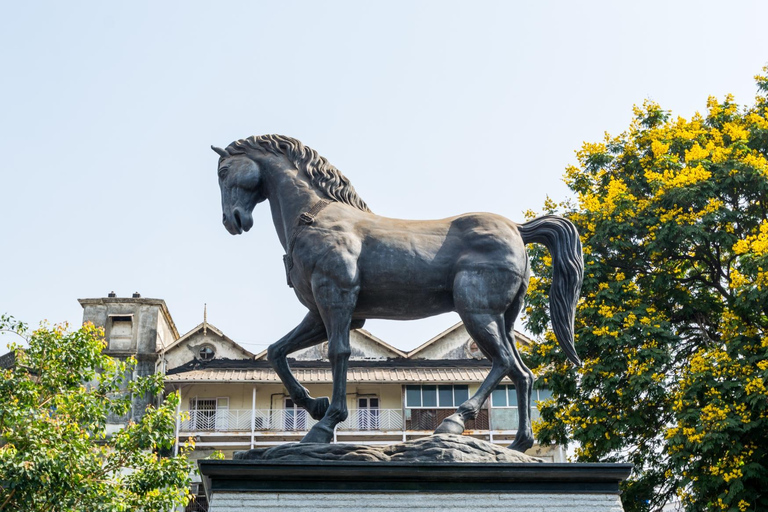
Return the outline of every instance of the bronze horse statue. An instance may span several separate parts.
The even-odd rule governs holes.
[[[583,277],[582,249],[577,230],[567,219],[548,215],[520,225],[490,213],[470,213],[441,220],[418,221],[393,219],[373,214],[346,178],[322,156],[296,139],[278,135],[261,135],[235,141],[224,149],[212,147],[219,154],[218,177],[221,190],[224,226],[232,235],[248,231],[253,225],[252,211],[257,204],[268,199],[275,227],[286,253],[284,260],[289,284],[309,312],[299,325],[268,349],[268,359],[294,401],[318,421],[301,442],[330,443],[335,426],[347,418],[346,381],[350,349],[349,330],[362,327],[367,318],[413,320],[456,310],[480,350],[492,363],[492,368],[476,393],[440,424],[435,433],[463,433],[465,421],[475,418],[486,399],[504,376],[509,376],[516,386],[520,425],[512,449],[524,451],[534,445],[529,408],[534,377],[516,348],[513,328],[531,277],[525,243],[540,242],[551,252],[554,267],[550,298],[550,312],[554,333],[570,361],[580,364],[573,342],[574,315]],[[287,354],[323,342],[329,340],[328,356],[332,367],[333,389],[332,398],[312,398],[288,368]]]

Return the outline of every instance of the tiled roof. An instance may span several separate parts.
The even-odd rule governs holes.
[[[481,382],[489,372],[489,367],[446,367],[442,368],[408,367],[349,367],[347,380],[351,383],[423,383],[427,382],[444,383],[464,383]],[[280,383],[280,379],[273,370],[266,368],[208,368],[196,369],[167,375],[165,379],[166,383],[219,382],[241,382]],[[294,368],[293,373],[301,383],[332,383],[332,376],[330,368]]]

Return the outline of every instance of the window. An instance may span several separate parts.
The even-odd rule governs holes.
[[[379,430],[379,397],[358,397],[358,428],[361,430]]]
[[[200,348],[198,352],[199,358],[200,360],[205,361],[212,360],[215,356],[215,352],[213,348],[209,346],[205,346]]]
[[[193,417],[195,429],[209,431],[213,430],[215,426],[216,408],[217,403],[216,399],[195,399],[194,408],[191,414]]]
[[[286,397],[285,402],[285,413],[284,430],[289,431],[303,431],[307,430],[307,411],[294,403],[292,399]]]
[[[406,388],[406,408],[456,408],[469,398],[468,385],[408,385]]]
[[[470,337],[465,344],[465,352],[468,356],[479,360],[485,358],[482,352],[479,348],[476,342]]]
[[[515,387],[510,385],[499,385],[492,393],[491,397],[492,403],[492,407],[517,407],[517,396]]]
[[[199,398],[195,397],[190,399],[190,418],[195,430],[208,431],[212,431],[225,429],[225,424],[229,407],[229,397],[207,398]]]
[[[501,407],[518,407],[516,388],[512,385],[499,385],[492,393],[491,397],[492,403],[492,407],[498,408]],[[546,400],[551,398],[552,394],[550,390],[546,388],[539,389],[533,389],[531,395],[531,407],[537,407],[537,402]]]
[[[133,319],[131,315],[114,315],[109,317],[110,322],[109,329],[109,346],[111,350],[130,350],[132,345],[132,321]]]
[[[552,397],[552,391],[546,388],[540,388],[542,389],[534,390],[534,393],[538,391],[538,400],[539,402],[551,399]],[[537,406],[534,399],[531,400],[535,402],[531,405]]]

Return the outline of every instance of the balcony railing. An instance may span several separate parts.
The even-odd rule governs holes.
[[[180,430],[186,432],[305,432],[318,422],[301,409],[258,409],[254,411],[250,409],[220,409],[218,410],[196,410],[188,411],[189,417],[181,422]],[[448,416],[454,413],[455,409],[423,409],[405,409],[405,423],[402,409],[370,409],[350,410],[347,419],[338,425],[337,431],[426,431],[433,430]],[[466,430],[487,430],[491,427],[495,430],[517,430],[519,422],[517,408],[493,408],[489,419],[488,409],[480,409],[477,419],[466,422]],[[539,415],[537,409],[532,408],[532,416],[536,420]]]
[[[244,432],[251,431],[253,422],[253,431],[308,431],[317,421],[311,418],[304,410],[284,409],[263,410],[239,409],[222,409],[214,411],[200,410],[188,411],[189,417],[181,422],[180,431],[235,432]],[[392,430],[401,431],[403,426],[402,415],[402,410],[396,409],[363,409],[349,411],[349,417],[338,426],[336,430],[351,431],[388,431]]]
[[[359,410],[350,410],[348,418],[343,422],[338,425],[337,430],[346,431],[403,431],[403,412],[399,409],[361,409]]]
[[[195,431],[251,431],[252,413],[251,409],[243,410],[222,410],[197,410],[189,411],[189,419],[182,421],[181,426],[181,430]]]
[[[455,409],[406,409],[406,430],[425,431],[430,431],[436,429],[444,419],[456,412]],[[489,428],[487,409],[481,409],[476,419],[467,421],[464,426],[468,430],[488,430]]]

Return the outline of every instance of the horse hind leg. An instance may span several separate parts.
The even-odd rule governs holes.
[[[532,390],[535,378],[532,372],[526,367],[516,346],[514,330],[514,323],[521,309],[526,289],[521,289],[510,307],[505,314],[506,334],[506,341],[515,362],[507,376],[514,382],[517,395],[519,422],[518,430],[514,441],[508,448],[524,452],[532,447],[534,443],[530,409]]]
[[[464,313],[459,313],[468,332],[481,350],[492,362],[491,370],[475,394],[458,408],[457,412],[445,419],[435,430],[435,434],[462,434],[467,420],[476,418],[482,406],[504,376],[510,372],[514,362],[514,358],[506,341],[505,322],[502,314]]]

